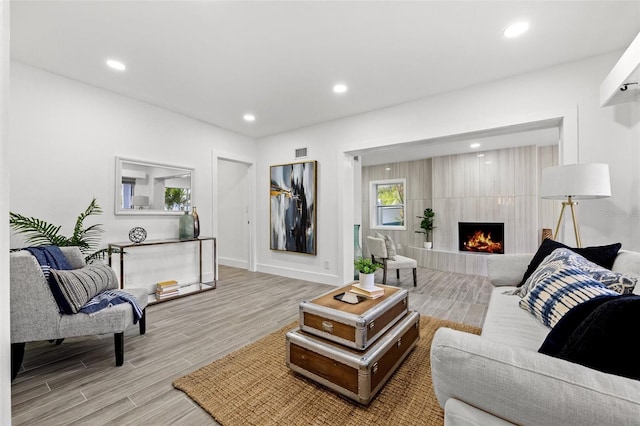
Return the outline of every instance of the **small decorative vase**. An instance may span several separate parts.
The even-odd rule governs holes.
[[[359,233],[360,225],[358,224],[354,224],[354,261],[362,257],[363,255],[359,240]],[[358,270],[354,268],[354,280],[358,280],[359,274]]]
[[[200,234],[200,226],[199,217],[195,207],[193,207],[192,216],[193,216],[194,224],[193,238],[198,238]]]
[[[359,273],[359,284],[361,288],[366,289],[371,289],[375,286],[374,282],[374,278],[375,274],[371,273],[372,274]]]
[[[194,218],[188,211],[184,211],[184,215],[180,216],[179,223],[179,240],[188,240],[194,238]]]
[[[424,248],[427,249],[432,249],[432,244],[434,243],[430,242],[424,242]]]

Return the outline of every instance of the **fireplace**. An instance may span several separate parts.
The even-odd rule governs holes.
[[[504,223],[482,222],[458,222],[459,250],[467,252],[502,254],[504,253]]]

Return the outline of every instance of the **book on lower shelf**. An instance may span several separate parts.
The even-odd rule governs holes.
[[[169,295],[174,295],[178,293],[179,287],[178,281],[173,280],[168,281],[160,282],[156,284],[156,295],[160,296]]]
[[[171,291],[163,292],[156,291],[156,297],[160,299],[180,295],[179,290],[176,289]]]
[[[351,288],[350,291],[357,294],[362,295],[370,299],[375,299],[384,296],[384,288],[379,287],[374,285],[371,289],[361,287],[359,283],[354,283]]]

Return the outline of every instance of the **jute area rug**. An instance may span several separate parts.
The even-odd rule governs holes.
[[[173,386],[183,391],[224,426],[245,425],[321,425],[325,424],[342,425],[443,425],[443,414],[432,388],[430,361],[430,346],[435,331],[442,326],[479,334],[480,328],[423,316],[420,321],[420,340],[416,347],[369,405],[361,406],[289,370],[285,363],[286,352],[285,333],[297,326],[295,322],[196,371],[174,381]]]

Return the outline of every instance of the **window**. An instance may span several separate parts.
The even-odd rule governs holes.
[[[406,230],[405,217],[405,199],[406,179],[393,179],[389,180],[370,181],[370,229],[389,229]]]
[[[132,200],[135,188],[135,183],[136,183],[135,179],[129,179],[122,177],[122,192],[121,197],[123,204],[122,208],[127,209],[132,209]]]

